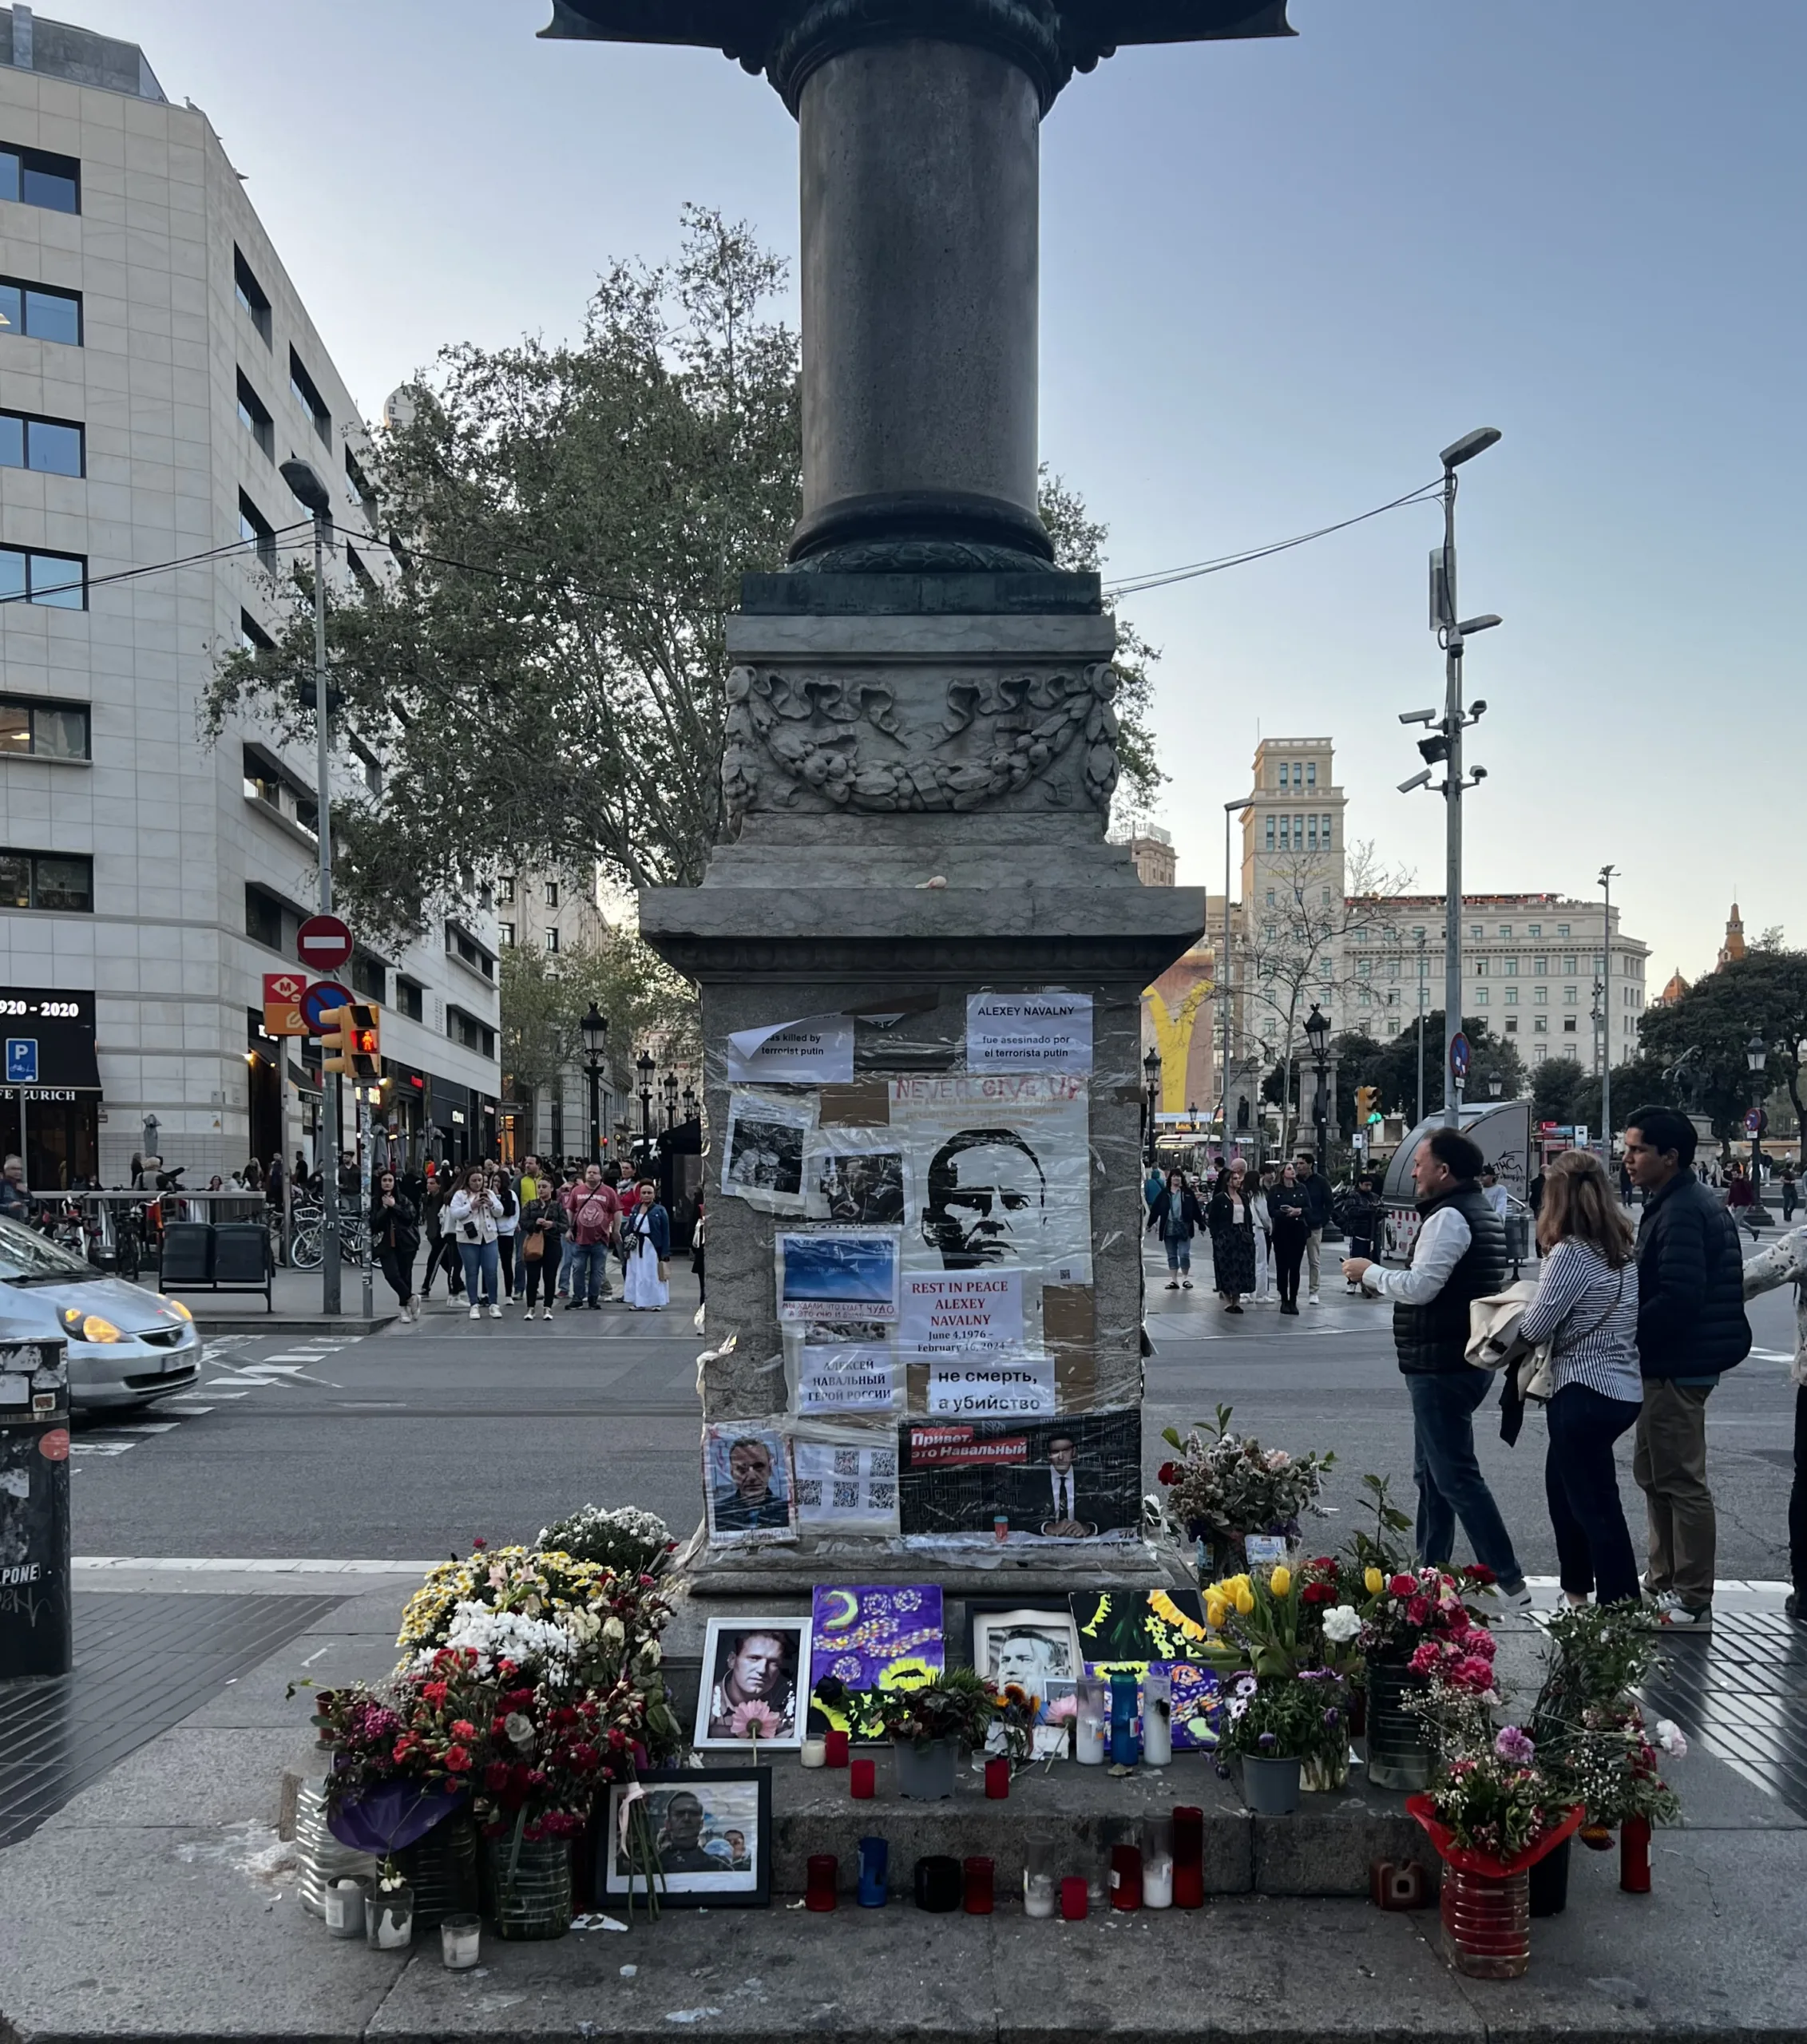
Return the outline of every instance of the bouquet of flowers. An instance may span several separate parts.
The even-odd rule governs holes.
[[[1368,1660],[1400,1665],[1453,1689],[1484,1696],[1493,1692],[1494,1642],[1470,1595],[1492,1585],[1492,1574],[1480,1563],[1469,1566],[1459,1576],[1433,1565],[1388,1575],[1372,1563],[1362,1572],[1360,1646]]]
[[[1236,1679],[1225,1706],[1222,1743],[1230,1750],[1250,1757],[1307,1760],[1346,1755],[1349,1736],[1349,1693],[1344,1678],[1330,1669],[1304,1669],[1295,1674],[1260,1677],[1247,1674]]]
[[[1161,1464],[1156,1476],[1166,1490],[1167,1513],[1195,1538],[1208,1534],[1215,1541],[1238,1542],[1250,1534],[1274,1534],[1295,1539],[1304,1514],[1312,1508],[1335,1458],[1330,1452],[1294,1457],[1282,1449],[1263,1450],[1258,1440],[1229,1432],[1232,1408],[1219,1405],[1214,1424],[1199,1421],[1183,1439],[1174,1428],[1164,1428],[1162,1438],[1176,1451],[1176,1458]]]
[[[1662,1778],[1658,1753],[1674,1759],[1686,1755],[1686,1741],[1677,1726],[1663,1719],[1651,1731],[1632,1692],[1648,1678],[1658,1661],[1658,1637],[1654,1622],[1636,1606],[1609,1606],[1567,1609],[1553,1615],[1547,1626],[1548,1653],[1545,1676],[1532,1718],[1546,1765],[1571,1798],[1586,1805],[1583,1841],[1599,1849],[1609,1843],[1611,1828],[1636,1818],[1651,1823],[1673,1823],[1679,1815],[1679,1800]]]
[[[919,1680],[899,1679],[891,1685],[862,1690],[850,1689],[837,1676],[826,1676],[815,1685],[815,1699],[825,1706],[845,1713],[856,1733],[869,1737],[886,1735],[894,1745],[913,1745],[920,1753],[940,1739],[977,1749],[983,1746],[988,1729],[998,1715],[1000,1697],[972,1667],[953,1667]],[[1026,1722],[1033,1722],[1033,1699],[1026,1698]]]
[[[1333,1560],[1320,1557],[1293,1569],[1281,1564],[1267,1571],[1245,1572],[1211,1584],[1204,1593],[1207,1624],[1233,1638],[1244,1650],[1257,1677],[1278,1677],[1329,1666],[1340,1675],[1361,1630],[1361,1618],[1352,1606],[1341,1602],[1337,1567]]]
[[[1513,1861],[1540,1839],[1563,1808],[1547,1777],[1536,1764],[1536,1748],[1521,1729],[1509,1725],[1499,1731],[1489,1749],[1448,1762],[1429,1797],[1436,1815],[1456,1846],[1504,1864]]]
[[[654,1514],[632,1507],[604,1508],[591,1503],[540,1531],[536,1546],[541,1553],[553,1553],[630,1576],[655,1573],[676,1546],[666,1523]]]

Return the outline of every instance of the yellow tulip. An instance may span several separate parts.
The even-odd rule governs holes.
[[[1255,1607],[1255,1601],[1251,1588],[1239,1588],[1236,1593],[1234,1601],[1236,1609],[1240,1614],[1247,1616],[1252,1614]]]
[[[1212,1601],[1207,1603],[1206,1614],[1208,1626],[1214,1630],[1221,1630],[1225,1623],[1227,1614],[1227,1606],[1222,1602]]]
[[[1383,1589],[1385,1579],[1381,1571],[1376,1567],[1369,1566],[1365,1572],[1364,1581],[1365,1588],[1370,1594],[1378,1594]]]
[[[1270,1578],[1269,1585],[1271,1593],[1277,1597],[1284,1597],[1289,1594],[1292,1579],[1290,1570],[1284,1564],[1274,1568]]]

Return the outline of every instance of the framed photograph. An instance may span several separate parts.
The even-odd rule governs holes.
[[[753,1753],[756,1746],[800,1747],[803,1736],[803,1700],[808,1695],[810,1620],[804,1616],[708,1619],[693,1742],[697,1748]]]
[[[629,1837],[650,1835],[658,1870],[652,1888],[661,1907],[767,1907],[771,1891],[771,1769],[761,1766],[662,1771],[640,1777],[646,1796],[631,1813]],[[607,1817],[598,1845],[597,1892],[623,1901],[648,1895],[648,1882],[644,1862],[636,1864],[622,1844],[622,1807],[629,1785],[616,1784],[608,1788]]]
[[[1076,1683],[1082,1668],[1077,1634],[1070,1612],[1056,1608],[1007,1608],[987,1605],[969,1605],[973,1666],[998,1688],[1016,1684],[1039,1700],[1032,1748],[1033,1757],[1064,1757],[1068,1749],[1067,1725],[1076,1704]]]
[[[776,1238],[779,1266],[779,1318],[781,1322],[896,1322],[899,1311],[900,1234],[896,1229],[850,1228],[809,1233],[779,1232]]]
[[[707,1522],[710,1542],[718,1544],[759,1544],[794,1540],[796,1533],[795,1499],[787,1438],[780,1430],[767,1427],[710,1422],[703,1428],[703,1456]]]

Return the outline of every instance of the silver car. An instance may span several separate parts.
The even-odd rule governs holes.
[[[143,1286],[100,1274],[84,1260],[16,1221],[0,1218],[0,1314],[14,1339],[61,1338],[66,1340],[70,1404],[77,1409],[141,1406],[193,1385],[198,1378],[204,1345],[186,1306]]]

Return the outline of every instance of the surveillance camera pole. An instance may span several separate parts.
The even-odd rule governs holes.
[[[1447,691],[1441,729],[1448,743],[1444,792],[1446,802],[1445,1011],[1443,1070],[1444,1120],[1449,1128],[1460,1129],[1461,1085],[1453,1070],[1452,1049],[1462,1024],[1461,984],[1463,723],[1462,637],[1456,623],[1460,616],[1456,591],[1455,508],[1456,485],[1454,468],[1446,463],[1444,473],[1443,589],[1448,620],[1444,631]]]

